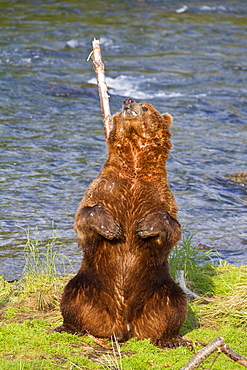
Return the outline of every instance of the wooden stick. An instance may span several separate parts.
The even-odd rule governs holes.
[[[88,61],[91,57],[92,58],[97,81],[101,107],[104,126],[104,128],[106,139],[108,139],[113,126],[112,121],[112,117],[110,111],[109,99],[108,90],[106,82],[105,77],[104,65],[102,61],[99,40],[98,40],[94,38],[93,42],[92,43],[93,47],[93,51],[89,54]]]
[[[190,300],[198,298],[201,298],[198,295],[193,292],[188,288],[187,287],[185,281],[184,274],[184,270],[179,270],[177,271],[176,280],[182,289],[183,289],[187,296]]]
[[[102,347],[106,349],[111,349],[111,347],[107,344],[103,342],[105,341],[101,340],[103,339],[97,338],[94,336],[88,333],[87,332],[87,336],[92,339],[93,339],[94,342]]]
[[[221,337],[217,337],[216,339],[197,352],[185,366],[180,369],[181,370],[193,370],[197,368],[200,364],[203,361],[209,356],[216,350],[218,350],[218,355],[221,352],[225,354],[234,361],[243,366],[247,369],[247,358],[241,355],[236,352],[228,345],[224,343],[224,339]],[[214,363],[218,357],[218,356],[214,359]]]
[[[211,342],[206,346],[197,352],[185,366],[180,369],[181,370],[193,370],[197,368],[200,364],[203,361],[217,349],[222,345],[224,344],[224,340],[222,337],[218,337],[213,341]]]
[[[225,344],[224,344],[220,346],[219,350],[225,354],[230,358],[236,362],[242,365],[247,368],[247,358],[239,354],[233,350],[232,349],[229,345]]]

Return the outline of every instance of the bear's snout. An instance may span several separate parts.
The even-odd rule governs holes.
[[[123,117],[126,119],[130,119],[134,118],[142,116],[141,115],[141,110],[142,112],[140,105],[130,98],[128,98],[124,100],[122,109]]]
[[[135,101],[133,99],[129,98],[128,98],[124,100],[123,105],[123,109],[130,109],[130,107],[131,103],[135,103]]]

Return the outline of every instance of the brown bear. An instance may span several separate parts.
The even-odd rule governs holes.
[[[83,258],[82,265],[76,276],[69,281],[62,296],[61,307],[64,323],[58,330],[82,334],[87,333],[103,338],[115,335],[118,340],[126,340],[132,336],[139,339],[150,338],[153,343],[163,346],[175,342],[187,313],[187,304],[186,295],[170,276],[168,264],[168,254],[181,237],[181,227],[176,217],[177,207],[173,193],[169,188],[165,166],[171,146],[171,134],[169,128],[173,118],[168,114],[161,114],[149,103],[137,103],[131,99],[124,99],[123,110],[113,116],[113,127],[108,139],[108,158],[100,174],[89,186],[78,208],[75,219],[75,230],[78,235],[78,244],[83,250]]]

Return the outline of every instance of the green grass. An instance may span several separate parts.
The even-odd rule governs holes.
[[[182,328],[181,333],[193,343],[191,348],[181,347],[174,349],[161,349],[151,344],[149,340],[139,341],[132,339],[125,343],[110,342],[106,340],[101,342],[109,345],[108,350],[87,336],[81,337],[65,333],[57,333],[53,330],[63,322],[59,309],[59,301],[64,287],[71,275],[59,275],[53,265],[60,256],[56,245],[56,241],[52,241],[52,252],[47,253],[42,243],[31,241],[36,247],[30,249],[30,238],[26,250],[27,255],[33,250],[26,260],[29,267],[25,269],[24,279],[13,283],[9,283],[0,278],[0,369],[28,370],[33,369],[114,369],[127,370],[164,369],[179,370],[201,347],[200,343],[207,343],[219,336],[223,336],[226,343],[246,357],[247,353],[246,333],[247,329],[247,266],[237,267],[224,263],[217,267],[205,261],[209,259],[209,255],[197,250],[190,235],[187,236],[171,257],[171,270],[174,275],[176,268],[185,270],[188,287],[200,294],[200,298],[189,303],[189,313],[186,321]],[[242,367],[221,353],[214,363],[216,352],[198,367],[198,369],[209,369],[211,365],[213,370],[231,369],[236,370]],[[30,257],[37,262],[37,258],[43,260],[43,271],[39,264],[32,266]],[[47,248],[51,248],[50,240]],[[38,253],[34,250],[38,246]]]
[[[83,353],[88,353],[88,345],[81,343],[80,338],[65,333],[61,334],[52,332],[52,328],[47,320],[33,319],[35,320],[26,320],[22,323],[13,323],[0,327],[0,334],[2,338],[8,338],[1,342],[0,347],[1,353],[5,355],[0,360],[0,369],[14,369],[20,367],[26,369],[44,369],[75,368],[76,365],[82,368],[90,368],[95,369],[100,368],[87,358]]]
[[[69,262],[68,258],[63,254],[61,253],[60,248],[61,244],[58,237],[57,232],[54,226],[54,223],[52,223],[52,236],[44,241],[41,240],[38,229],[36,228],[34,233],[34,237],[30,235],[30,230],[23,229],[25,232],[27,241],[24,250],[25,266],[23,270],[23,276],[32,278],[39,277],[43,274],[51,276],[58,274],[57,265],[58,263],[63,266],[63,271],[66,271],[65,265],[65,261]]]

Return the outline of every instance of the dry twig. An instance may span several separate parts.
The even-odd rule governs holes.
[[[200,364],[216,350],[220,353],[221,352],[225,354],[234,361],[241,365],[242,365],[247,368],[247,358],[246,358],[234,351],[226,344],[224,344],[224,339],[221,337],[217,337],[216,339],[197,352],[189,361],[185,366],[180,369],[181,370],[193,370],[197,368]],[[215,362],[218,357],[218,355],[214,361]]]
[[[110,111],[109,99],[108,90],[105,78],[104,65],[102,61],[99,40],[95,39],[94,39],[92,43],[93,47],[93,51],[89,54],[88,61],[91,57],[92,58],[97,81],[98,88],[103,119],[106,138],[107,140],[109,137],[109,135],[112,128],[112,117]]]
[[[177,273],[176,279],[181,288],[183,289],[189,299],[192,300],[196,298],[201,298],[198,295],[193,292],[188,288],[187,287],[185,281],[184,274],[184,270],[178,270]]]
[[[185,366],[180,369],[181,370],[193,370],[197,368],[200,364],[203,361],[217,349],[222,345],[224,344],[224,340],[222,337],[218,337],[213,341],[211,342],[206,346],[197,352],[189,361]]]
[[[222,344],[224,345],[220,346],[219,350],[225,354],[230,358],[236,362],[242,365],[247,368],[247,358],[244,357],[236,352],[230,347],[226,344]]]
[[[87,332],[87,336],[92,339],[93,339],[94,342],[102,347],[106,349],[110,349],[112,348],[101,339],[94,336],[88,333]]]

